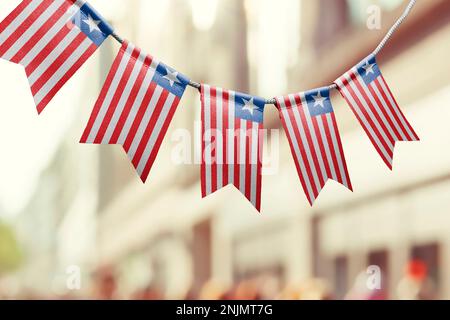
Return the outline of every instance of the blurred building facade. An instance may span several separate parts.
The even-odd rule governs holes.
[[[59,152],[42,176],[39,189],[17,221],[17,229],[28,242],[23,245],[30,250],[27,263],[19,275],[25,283],[39,275],[38,260],[44,267],[42,273],[61,274],[68,265],[80,265],[86,277],[86,285],[80,295],[99,297],[96,281],[109,281],[104,297],[128,298],[141,291],[137,297],[216,297],[248,280],[270,279],[279,297],[291,298],[358,297],[358,280],[372,264],[382,270],[382,288],[373,295],[382,298],[402,298],[401,284],[407,273],[406,268],[413,261],[424,262],[433,298],[450,298],[450,209],[447,199],[450,192],[450,153],[443,151],[450,136],[445,122],[450,115],[450,79],[447,60],[450,34],[449,1],[433,0],[418,3],[412,15],[379,57],[382,70],[407,116],[422,138],[423,142],[397,145],[394,173],[386,169],[343,100],[335,94],[333,99],[355,192],[351,193],[334,183],[328,185],[314,208],[309,208],[301,189],[287,140],[282,131],[278,139],[279,162],[276,173],[263,176],[263,208],[260,216],[232,186],[201,201],[198,165],[179,160],[198,160],[200,108],[198,94],[189,89],[176,115],[147,184],[142,186],[122,149],[109,146],[84,146],[87,154],[79,154],[69,142],[62,143]],[[172,0],[156,6],[162,15],[151,22],[143,13],[157,2],[133,0],[115,16],[114,24],[120,32],[162,60],[196,80],[227,88],[269,96],[327,85],[371,52],[404,8],[406,1],[374,1],[382,10],[382,30],[368,30],[366,23],[370,1],[336,0],[304,1],[266,1],[214,0],[207,7],[200,1]],[[102,50],[94,65],[103,66],[86,72],[97,81],[97,86],[83,91],[98,91],[118,46],[111,44]],[[260,38],[278,21],[262,19],[275,13],[290,13],[281,30],[291,27],[282,37],[273,39]],[[275,107],[267,106],[266,128],[281,129]],[[81,131],[90,111],[86,107],[73,123],[71,138]],[[190,133],[190,150],[178,148],[186,132]],[[44,292],[49,279],[43,279],[40,287]],[[274,61],[283,53],[284,64]],[[273,89],[267,79],[273,74]],[[87,163],[96,169],[86,170]],[[98,2],[99,11],[105,5]]]

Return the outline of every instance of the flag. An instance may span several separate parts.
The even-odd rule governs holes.
[[[108,75],[87,126],[81,139],[81,143],[106,144],[117,144],[122,145],[144,183],[147,178],[181,98],[189,81],[186,77],[148,55],[125,40]]]
[[[87,3],[83,0],[23,0],[5,20],[0,23],[0,57],[4,59],[24,66],[38,112],[42,112],[46,106],[62,87],[88,59],[113,31],[107,22]]]
[[[201,177],[202,195],[205,197],[230,184],[234,185],[255,207],[259,212],[261,207],[261,188],[263,137],[263,116],[265,100],[260,98],[208,86],[202,84],[201,91],[202,115],[202,154]]]
[[[346,73],[335,82],[341,94],[345,98],[369,137],[378,152],[388,167],[392,170],[394,150],[397,141],[418,141],[419,138],[409,123],[400,109],[383,76],[376,61],[376,57],[372,54],[356,66]]]
[[[291,149],[303,189],[311,205],[315,202],[321,191],[329,179],[335,180],[351,190],[352,188],[337,124],[330,98],[329,88],[321,88],[304,93],[291,95],[277,98],[277,105],[283,125],[289,140]]]

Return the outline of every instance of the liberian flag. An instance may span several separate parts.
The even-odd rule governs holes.
[[[24,66],[38,112],[40,113],[62,87],[88,59],[111,33],[112,29],[98,13],[87,3],[83,0],[24,0],[19,5],[5,20],[0,23],[0,57],[4,59]]]
[[[418,141],[419,138],[403,114],[383,77],[376,61],[376,57],[372,54],[337,80],[336,83],[341,94],[345,98],[369,137],[378,152],[388,167],[392,170],[394,150],[397,141]]]
[[[144,183],[147,178],[181,98],[189,81],[186,77],[148,55],[125,40],[113,64],[96,104],[80,143],[109,144],[119,144],[123,147]]]
[[[202,156],[201,175],[202,195],[205,197],[230,184],[234,185],[255,207],[259,212],[261,207],[261,185],[263,138],[263,115],[265,103],[263,99],[202,84],[201,91],[202,113]]]
[[[329,88],[322,88],[303,93],[277,98],[277,104],[282,122],[289,140],[291,149],[303,189],[312,206],[329,178],[334,180],[352,190],[351,184],[338,128],[330,98]]]

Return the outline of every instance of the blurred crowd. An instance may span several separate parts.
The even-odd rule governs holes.
[[[380,280],[380,287],[370,287],[371,279],[367,272],[363,272],[355,279],[354,284],[344,297],[338,297],[332,290],[330,285],[323,279],[311,279],[298,284],[290,283],[284,285],[275,275],[264,274],[239,281],[229,288],[216,281],[211,281],[204,284],[200,290],[190,290],[179,300],[248,300],[252,301],[267,300],[331,300],[335,299],[356,300],[385,300],[389,299],[406,300],[433,300],[437,298],[436,288],[429,276],[426,264],[419,260],[411,260],[406,267],[402,280],[396,285],[396,297],[388,296],[382,276]],[[60,296],[42,296],[26,290],[18,297],[13,297],[5,291],[0,291],[0,299],[20,298],[25,299],[65,299],[124,300],[163,300],[169,298],[164,294],[164,289],[154,284],[150,284],[128,295],[120,292],[120,280],[112,268],[104,268],[92,277],[92,287],[87,297],[80,294],[67,294]]]

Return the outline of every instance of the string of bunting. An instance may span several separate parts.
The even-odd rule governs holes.
[[[117,35],[107,21],[84,0],[23,0],[0,24],[0,58],[24,66],[38,113],[42,111],[65,84],[102,44],[110,35],[122,45],[112,65],[81,139],[81,143],[121,145],[144,183],[147,179],[164,138],[186,88],[190,86],[200,90],[202,110],[202,149],[201,186],[203,198],[232,183],[260,212],[261,205],[264,108],[270,103],[276,106],[288,138],[302,187],[312,206],[329,178],[353,191],[336,119],[330,97],[330,91],[337,89],[347,102],[384,162],[392,170],[395,143],[399,141],[419,141],[418,136],[402,112],[380,70],[376,57],[410,13],[417,0],[411,0],[402,15],[389,31],[375,51],[330,85],[300,93],[268,99],[197,83],[149,55],[133,44]]]

